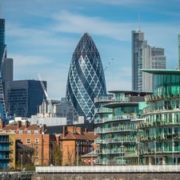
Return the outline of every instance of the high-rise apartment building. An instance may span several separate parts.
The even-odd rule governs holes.
[[[178,57],[179,65],[178,63],[180,69],[180,33],[178,36]]]
[[[67,98],[72,104],[76,113],[79,115],[77,116],[83,116],[87,119],[89,119],[94,116],[94,111],[95,107],[94,102],[94,98],[106,94],[106,87],[104,74],[103,67],[100,56],[95,44],[89,34],[85,33],[80,40],[73,54],[71,63],[68,76],[67,85],[67,89],[66,94]]]
[[[166,67],[166,59],[164,55],[164,49],[162,48],[151,47],[147,42],[148,41],[144,40],[144,33],[140,31],[132,31],[132,89],[136,91],[138,91],[147,92],[152,91],[152,75],[141,71],[141,69],[165,69]]]
[[[111,95],[98,98],[94,101],[97,105],[94,124],[95,124],[95,131],[98,135],[98,138],[96,140],[96,144],[98,144],[97,153],[98,158],[97,159],[96,164],[103,165],[134,165],[139,163],[138,155],[137,136],[138,132],[137,127],[138,123],[143,119],[139,119],[139,115],[144,105],[144,97],[147,93],[142,92],[128,91],[119,91],[110,91]]]
[[[45,97],[43,89],[41,85],[41,82],[36,80],[21,80],[17,81],[9,81],[7,84],[7,109],[9,114],[12,115],[24,117],[29,117],[32,115],[33,115],[37,114],[39,106],[40,105],[41,105],[43,100]],[[44,85],[45,89],[47,85],[48,84],[44,81],[43,81]]]
[[[139,138],[140,142],[140,147],[139,151],[141,162],[142,164],[161,165],[176,165],[180,164],[180,70],[143,70],[154,75],[153,87],[153,94],[145,97],[147,105],[143,111],[143,120],[140,124],[141,133]]]

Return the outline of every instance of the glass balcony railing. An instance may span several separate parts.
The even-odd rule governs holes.
[[[116,116],[112,117],[100,118],[102,119],[98,118],[93,121],[95,122],[93,123],[98,124],[109,122],[115,121],[128,120],[137,119],[137,116],[123,115],[119,116]]]
[[[5,148],[0,147],[0,151],[10,151],[9,147],[3,147]]]
[[[131,136],[133,137],[124,137],[116,138],[106,139],[102,139],[101,142],[102,144],[113,143],[135,143],[137,141],[135,136]]]
[[[106,108],[98,108],[100,109],[95,109],[95,113],[112,113],[112,109]]]
[[[170,119],[172,120],[162,120],[151,122],[149,121],[148,123],[147,121],[145,122],[140,123],[138,127],[141,129],[153,127],[167,126],[178,125],[180,124],[180,119],[174,120]]]
[[[0,159],[2,160],[6,160],[10,159],[8,155],[0,155]]]
[[[112,96],[99,96],[101,97],[96,97],[94,100],[95,104],[97,102],[106,102],[113,101],[116,99]]]

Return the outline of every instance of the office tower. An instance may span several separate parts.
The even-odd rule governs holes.
[[[2,64],[6,58],[6,52],[5,37],[5,21],[4,19],[0,19],[0,119],[1,117],[4,121],[6,118],[6,110],[4,96],[4,90],[2,74]]]
[[[2,64],[2,75],[3,81],[7,82],[8,81],[13,81],[13,59],[11,58],[5,58]]]
[[[179,66],[179,70],[180,68],[180,33],[178,36],[178,55],[179,65],[178,63]]]
[[[20,80],[18,81],[11,81],[7,82],[7,108],[9,115],[19,116],[24,117],[29,117],[32,115],[33,115],[37,114],[39,105],[41,105],[44,98],[45,97],[43,88],[42,87],[41,82],[36,80]],[[47,85],[46,81],[42,81],[46,89]]]
[[[94,109],[95,107],[94,102],[94,98],[106,94],[106,87],[104,74],[103,67],[99,53],[94,42],[89,34],[85,33],[81,38],[73,54],[72,59],[70,66],[67,83],[67,87],[66,94],[67,98],[72,104],[76,113],[79,115],[77,116],[83,116],[87,119],[91,119],[94,115]]]
[[[5,20],[4,19],[0,19],[0,66],[1,68],[2,61],[6,53],[5,50],[6,52],[5,47],[6,49],[5,40]]]
[[[150,46],[144,38],[144,33],[140,31],[132,31],[132,89],[135,91],[144,91],[149,92],[147,91],[152,91],[152,74],[148,74],[144,72],[141,71],[141,69],[165,69],[166,67],[166,58],[164,55],[164,49],[162,48],[158,48]]]

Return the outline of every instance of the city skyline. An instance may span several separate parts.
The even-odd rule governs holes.
[[[14,2],[8,1],[0,3],[0,17],[6,19],[6,41],[8,52],[8,57],[13,57],[15,69],[14,75],[15,79],[38,79],[36,74],[40,74],[48,83],[48,92],[50,97],[59,99],[65,95],[66,84],[69,66],[77,42],[84,32],[89,32],[96,43],[100,53],[105,72],[107,90],[118,89],[131,89],[131,31],[136,30],[140,27],[141,31],[145,33],[146,39],[149,43],[155,46],[165,48],[165,54],[167,58],[167,68],[176,68],[178,56],[178,40],[177,36],[179,32],[180,24],[178,20],[180,16],[179,8],[176,4],[179,0],[167,1],[165,4],[162,0],[149,2],[144,0],[138,0],[135,2],[131,0],[125,1],[120,1],[114,0],[110,2],[105,0],[84,1],[80,0],[76,1],[72,0],[68,1],[46,0],[46,2],[39,0],[34,0],[30,2],[24,2],[21,0]]]

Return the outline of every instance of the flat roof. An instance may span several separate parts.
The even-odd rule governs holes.
[[[141,71],[153,74],[160,74],[158,75],[169,74],[180,75],[180,69],[141,69]]]
[[[107,92],[112,93],[123,93],[127,95],[129,94],[132,95],[138,95],[143,96],[148,94],[152,94],[152,92],[143,92],[139,91],[125,90],[111,90]]]
[[[138,104],[138,102],[123,102],[119,101],[121,102],[114,102],[105,104],[103,107],[109,107],[107,108],[111,107],[114,108],[112,107],[116,108],[114,107],[128,106],[137,106]]]

